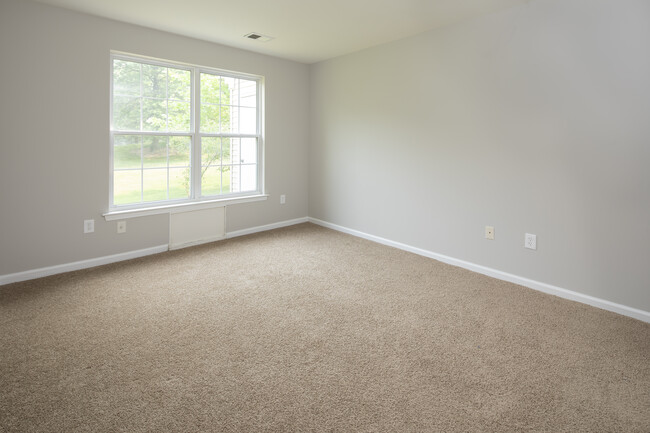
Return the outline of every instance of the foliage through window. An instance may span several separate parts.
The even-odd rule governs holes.
[[[112,165],[110,208],[140,208],[158,202],[171,203],[258,194],[262,193],[260,183],[261,163],[259,159],[261,143],[260,126],[260,78],[241,74],[233,74],[205,68],[147,60],[128,56],[112,55],[111,130]]]

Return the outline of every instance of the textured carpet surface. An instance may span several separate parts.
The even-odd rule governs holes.
[[[588,431],[650,432],[650,324],[540,293],[429,259],[308,224],[301,225],[95,268],[0,287],[0,431],[100,432],[119,431],[319,432],[532,431],[565,432]]]

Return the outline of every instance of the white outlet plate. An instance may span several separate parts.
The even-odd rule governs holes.
[[[93,233],[94,231],[94,219],[87,219],[89,220],[84,220],[84,233]]]
[[[280,204],[285,204],[286,202],[286,197],[283,193],[281,196],[280,194]]]
[[[495,230],[494,232],[494,227],[490,226],[485,226],[485,238],[490,240],[494,240],[494,236]]]
[[[117,224],[117,233],[125,233],[126,231],[126,221],[119,221]]]
[[[536,250],[537,249],[536,242],[536,235],[527,233],[525,235],[525,242],[524,247],[528,249]]]

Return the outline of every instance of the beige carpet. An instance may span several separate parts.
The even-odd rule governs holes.
[[[77,272],[0,287],[0,431],[101,432],[123,431],[314,432],[541,431],[554,432],[601,431],[650,432],[650,324],[526,289],[428,259],[309,224],[302,225]]]

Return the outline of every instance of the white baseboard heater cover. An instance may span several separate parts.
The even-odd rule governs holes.
[[[170,250],[206,243],[225,238],[225,207],[216,207],[214,208],[183,212],[170,213],[170,227],[169,246]]]

